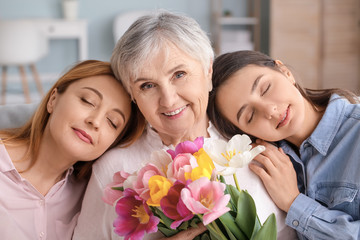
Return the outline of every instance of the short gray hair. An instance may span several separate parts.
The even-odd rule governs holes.
[[[141,70],[141,66],[145,63],[147,59],[151,59],[151,56],[158,53],[160,49],[164,48],[167,42],[170,42],[190,56],[202,63],[205,72],[207,72],[211,66],[214,56],[214,52],[212,48],[211,43],[207,35],[195,20],[186,16],[172,13],[162,10],[157,12],[143,16],[134,22],[118,41],[113,51],[111,58],[111,65],[116,77],[121,80],[127,91],[131,94],[130,83],[131,79],[136,78]]]

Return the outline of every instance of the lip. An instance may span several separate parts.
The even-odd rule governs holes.
[[[280,120],[276,128],[277,129],[284,126],[289,122],[290,116],[290,106],[288,106],[285,112],[280,116]],[[284,117],[285,115],[285,119]]]
[[[176,118],[180,116],[184,111],[187,107],[187,105],[180,107],[170,111],[165,112],[161,113],[166,117],[171,118]]]
[[[89,135],[84,131],[80,129],[74,128],[73,129],[74,131],[77,136],[83,141],[87,143],[92,144],[93,142],[92,137]]]

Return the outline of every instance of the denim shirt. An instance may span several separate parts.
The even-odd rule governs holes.
[[[299,150],[300,158],[285,140],[278,143],[283,149],[285,153],[289,155],[297,173],[299,192],[301,192],[291,205],[286,218],[286,224],[298,231],[299,239],[360,239],[360,199],[359,195],[360,183],[360,104],[350,104],[346,99],[342,99],[337,95],[333,94],[321,120],[311,136],[302,143]]]

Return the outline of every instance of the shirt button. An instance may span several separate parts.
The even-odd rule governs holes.
[[[45,233],[44,232],[40,232],[39,237],[42,238],[44,237]]]
[[[40,206],[44,206],[44,200],[39,200],[39,204]]]
[[[294,225],[296,228],[299,224],[299,221],[295,220],[292,222],[293,227]]]

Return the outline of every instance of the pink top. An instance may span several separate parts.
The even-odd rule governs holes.
[[[6,240],[42,239],[57,240],[64,240],[71,239],[73,231],[77,221],[86,184],[85,182],[76,182],[72,176],[73,168],[68,169],[65,178],[55,184],[45,196],[41,194],[25,179],[16,170],[4,145],[0,144],[0,231],[1,239]]]

